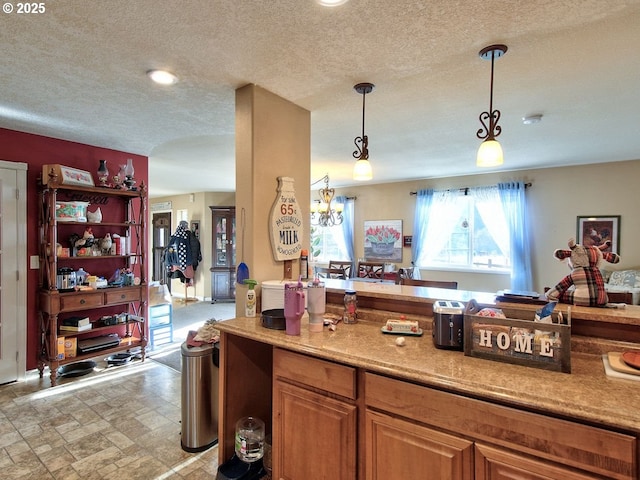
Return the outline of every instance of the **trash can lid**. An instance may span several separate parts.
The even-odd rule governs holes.
[[[181,352],[182,356],[191,357],[199,357],[208,355],[212,354],[216,344],[205,344],[201,346],[188,346],[186,342],[183,342],[181,346]]]

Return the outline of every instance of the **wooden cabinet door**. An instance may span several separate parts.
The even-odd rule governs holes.
[[[473,443],[465,439],[457,437],[400,419],[369,410],[367,410],[365,432],[366,454],[366,480],[411,479],[438,480],[468,480],[473,478]]]
[[[601,477],[597,477],[567,469],[567,468],[523,456],[497,448],[477,443],[475,448],[476,460],[476,480],[594,480]]]
[[[357,478],[356,467],[356,441],[357,409],[355,405],[300,388],[280,381],[274,381],[273,478],[285,480],[353,480]]]

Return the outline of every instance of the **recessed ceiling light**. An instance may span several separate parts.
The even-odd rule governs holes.
[[[345,4],[349,0],[316,0],[319,5],[328,7],[332,7],[339,6]]]
[[[536,114],[532,115],[529,115],[522,118],[523,124],[525,125],[529,125],[539,123],[542,119],[543,115],[541,114]]]
[[[165,85],[172,85],[178,82],[178,77],[172,73],[164,70],[149,70],[147,74],[151,80],[158,84]]]

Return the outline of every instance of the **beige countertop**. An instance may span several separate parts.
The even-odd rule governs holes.
[[[323,332],[311,333],[303,321],[301,336],[289,336],[283,331],[267,329],[261,326],[259,314],[256,318],[238,318],[221,322],[217,325],[220,331],[309,355],[358,367],[374,372],[444,390],[533,411],[539,411],[624,430],[640,432],[640,375],[637,381],[606,376],[601,355],[571,352],[572,374],[560,373],[465,356],[463,352],[438,349],[434,347],[429,329],[421,336],[405,336],[406,344],[402,348],[394,344],[397,336],[382,333],[380,322],[361,321],[354,325],[338,324],[335,332],[325,328]],[[636,344],[622,344],[628,348]]]

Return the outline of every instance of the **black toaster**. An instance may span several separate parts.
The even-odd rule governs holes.
[[[465,306],[461,301],[436,300],[433,305],[433,323],[432,327],[433,341],[436,348],[450,349],[455,350],[463,350],[463,326]]]

